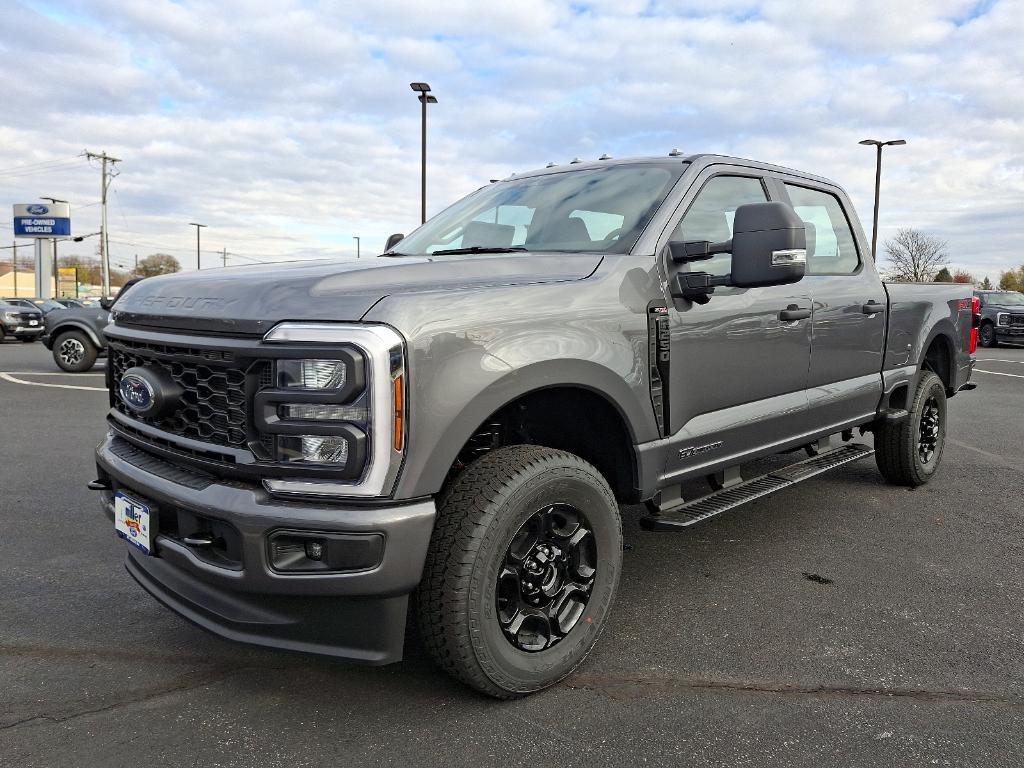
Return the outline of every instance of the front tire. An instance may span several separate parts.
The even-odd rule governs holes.
[[[945,386],[937,375],[930,371],[922,371],[913,398],[908,417],[903,423],[881,426],[874,434],[877,467],[890,484],[914,487],[922,485],[930,480],[940,466],[945,440],[947,408]]]
[[[583,662],[600,635],[617,591],[622,559],[621,521],[618,506],[606,481],[594,467],[573,454],[537,446],[512,446],[492,451],[466,468],[442,497],[416,602],[420,636],[429,654],[442,669],[476,690],[497,698],[509,699],[538,691],[561,681]]]
[[[998,341],[995,326],[990,322],[985,322],[979,329],[978,340],[981,347],[988,348],[998,347]]]
[[[98,351],[89,338],[81,331],[74,330],[60,334],[53,345],[52,352],[55,363],[63,370],[69,372],[85,372],[92,368],[98,356]]]

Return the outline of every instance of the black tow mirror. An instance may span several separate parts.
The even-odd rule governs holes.
[[[732,243],[731,284],[738,287],[755,287],[796,283],[804,277],[806,262],[806,236],[804,223],[790,206],[780,201],[740,205],[735,212]]]
[[[390,235],[387,240],[384,251],[385,253],[389,251],[401,241],[404,239],[405,235],[400,233],[396,233]]]
[[[99,299],[100,308],[108,312],[113,305],[115,300],[113,297],[103,297]]]

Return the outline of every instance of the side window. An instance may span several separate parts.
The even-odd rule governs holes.
[[[796,213],[805,222],[807,238],[807,274],[851,274],[858,269],[860,262],[854,237],[848,220],[837,197],[830,193],[798,186],[786,183],[786,188]]]
[[[739,206],[750,203],[767,202],[767,197],[761,179],[737,176],[716,176],[707,181],[681,220],[672,236],[671,240],[721,242],[732,238],[735,211]],[[691,269],[717,276],[727,275],[731,270],[731,254],[718,254],[710,259],[694,263]]]

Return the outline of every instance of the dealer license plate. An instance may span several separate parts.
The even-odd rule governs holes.
[[[38,320],[29,320],[28,322],[29,326],[38,326]]]
[[[119,536],[123,538],[147,554],[151,554],[152,542],[150,510],[148,506],[130,497],[119,491],[114,496],[114,516],[115,528]]]

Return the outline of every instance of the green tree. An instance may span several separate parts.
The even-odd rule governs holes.
[[[1012,269],[1001,273],[999,287],[1004,290],[1020,291],[1024,291],[1024,264],[1016,269]]]
[[[944,266],[936,275],[934,279],[935,282],[953,282],[953,277],[948,268]]]
[[[137,272],[139,276],[148,277],[178,272],[181,268],[180,264],[176,258],[168,254],[157,253],[146,257],[139,262]]]
[[[981,290],[991,290],[993,286],[991,281],[988,276],[985,276],[980,286]]]

